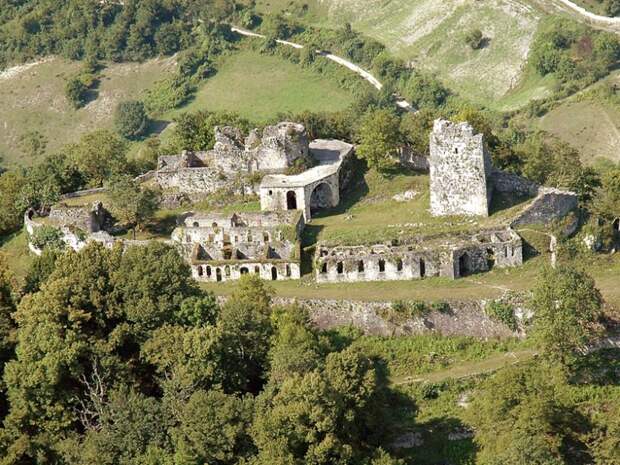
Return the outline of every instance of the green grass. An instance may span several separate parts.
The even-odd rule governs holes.
[[[476,219],[469,217],[434,217],[429,213],[430,195],[428,175],[414,174],[399,174],[386,178],[374,171],[367,171],[353,193],[348,194],[339,207],[319,213],[306,228],[304,246],[310,245],[315,241],[323,241],[347,244],[362,244],[370,242],[380,242],[400,237],[408,237],[421,234],[429,236],[436,234],[475,231],[481,228],[505,227],[510,217],[518,210],[524,207],[523,203],[493,213],[487,218]],[[398,202],[391,197],[408,190],[414,190],[418,194],[411,202]]]
[[[4,166],[29,165],[37,161],[28,157],[20,146],[20,138],[29,131],[39,131],[47,141],[47,152],[51,153],[68,143],[75,142],[84,134],[92,130],[111,127],[113,111],[118,102],[128,99],[140,98],[142,92],[174,70],[175,62],[171,59],[156,59],[141,63],[111,64],[101,72],[102,77],[94,99],[81,109],[75,110],[68,103],[64,95],[65,78],[74,74],[80,69],[81,64],[58,58],[53,58],[27,69],[9,79],[0,79],[0,126],[2,133],[0,140],[0,151]]]
[[[319,2],[272,0],[259,0],[259,7],[271,12],[287,9],[294,14],[299,10],[289,5],[309,3],[309,13],[301,17],[307,23],[337,28],[348,21],[357,30],[385,44],[391,52],[418,67],[435,73],[453,89],[467,99],[498,109],[513,109],[524,105],[532,98],[538,98],[546,94],[552,83],[549,79],[536,78],[527,75],[527,55],[539,22],[545,13],[531,4],[529,0],[491,0],[483,2],[472,0],[391,0],[326,0]],[[464,37],[468,31],[478,27],[488,40],[486,46],[480,50],[472,50],[465,42]]]
[[[167,115],[170,118],[181,111],[212,110],[236,111],[251,121],[262,122],[272,119],[282,112],[300,112],[304,110],[317,111],[333,111],[346,108],[352,101],[352,96],[335,82],[325,77],[304,69],[277,56],[263,55],[254,51],[245,50],[226,57],[216,75],[208,80],[197,93],[196,97],[186,106]]]
[[[33,259],[33,255],[29,251],[27,243],[27,236],[24,230],[0,239],[0,253],[3,253],[11,270],[19,280],[23,279],[26,275],[28,269]]]
[[[608,77],[584,91],[562,102],[541,118],[534,121],[535,126],[550,133],[572,146],[579,151],[584,162],[590,164],[605,159],[620,163],[620,155],[617,148],[620,143],[620,107],[605,96],[600,91],[602,85],[620,85],[620,72],[614,72]]]

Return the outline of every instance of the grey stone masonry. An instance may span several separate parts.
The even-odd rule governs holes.
[[[484,146],[482,134],[475,134],[472,126],[467,123],[455,123],[445,120],[436,120],[430,138],[430,186],[431,212],[434,216],[457,215],[480,216],[488,216],[492,187],[487,181],[491,171],[491,165],[490,158]]]
[[[510,229],[482,231],[472,236],[449,235],[427,238],[422,237],[407,244],[382,244],[354,246],[332,246],[328,244],[319,244],[315,257],[315,270],[317,282],[342,282],[407,280],[438,276],[454,279],[475,273],[486,272],[493,268],[503,268],[520,266],[523,262],[522,241],[519,235]]]

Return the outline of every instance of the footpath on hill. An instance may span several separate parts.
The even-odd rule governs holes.
[[[549,0],[542,2],[546,5],[554,7],[558,10],[565,12],[574,18],[581,21],[603,30],[620,34],[620,18],[604,16],[593,13],[581,6],[569,0]]]
[[[383,90],[383,85],[374,75],[352,62],[344,58],[322,50],[316,50],[315,53],[320,56],[324,57],[356,73],[378,90]],[[252,32],[232,25],[231,30],[243,36],[257,38],[266,39],[265,35]],[[288,41],[278,39],[276,42],[282,45],[289,46],[298,49],[305,49],[304,45]],[[411,109],[411,104],[403,99],[397,99],[396,104],[399,107],[405,109]]]

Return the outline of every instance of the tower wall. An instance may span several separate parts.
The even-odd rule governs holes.
[[[431,213],[435,216],[456,215],[479,216],[488,216],[491,197],[491,184],[486,181],[491,171],[490,159],[484,147],[482,134],[475,134],[474,129],[467,123],[454,123],[444,120],[436,120],[430,138],[430,193]]]

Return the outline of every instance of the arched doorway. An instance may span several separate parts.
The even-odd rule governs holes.
[[[465,253],[459,257],[459,276],[462,277],[466,276],[471,273],[470,260],[469,254]]]
[[[296,193],[293,191],[288,191],[286,195],[287,206],[287,210],[296,210],[297,208],[297,204]]]
[[[310,206],[311,212],[323,209],[332,207],[333,205],[332,201],[333,195],[331,187],[326,183],[321,183],[315,187],[311,195],[310,202]]]
[[[495,265],[495,261],[496,261],[495,257],[495,253],[494,249],[488,247],[487,252],[487,266],[489,270],[492,270]],[[506,257],[507,255],[507,249],[506,252]]]

